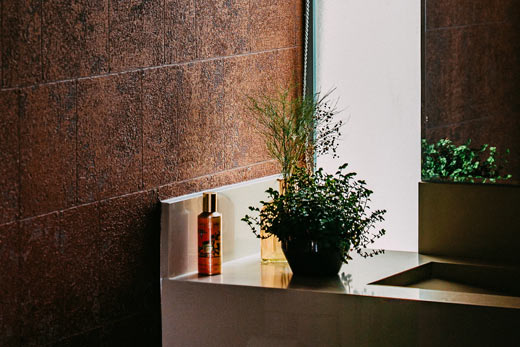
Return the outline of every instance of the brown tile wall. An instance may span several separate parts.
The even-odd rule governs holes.
[[[0,346],[160,345],[159,238],[159,199],[170,197],[277,173],[279,168],[266,154],[262,141],[254,131],[244,104],[245,96],[287,85],[298,79],[301,69],[301,0],[270,1],[232,0],[79,0],[0,0],[0,163]]]
[[[520,2],[513,0],[424,0],[423,49],[423,136],[432,141],[447,137],[456,143],[462,144],[471,138],[474,145],[488,144],[497,146],[499,151],[510,150],[508,171],[513,174],[513,180],[509,183],[520,183]]]

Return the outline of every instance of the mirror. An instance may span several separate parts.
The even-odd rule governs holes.
[[[422,140],[422,180],[427,181],[520,184],[520,67],[518,60],[520,49],[520,28],[517,24],[520,11],[520,3],[516,1],[483,1],[477,6],[472,2],[423,0],[422,25]]]
[[[374,190],[373,207],[388,209],[384,226],[390,231],[375,247],[398,250],[417,251],[418,182],[425,181],[484,183],[494,182],[517,186],[520,182],[520,65],[518,61],[520,50],[520,3],[516,1],[464,1],[377,1],[311,0],[314,7],[314,55],[312,60],[317,91],[325,92],[333,88],[339,100],[338,108],[344,110],[341,116],[345,123],[338,159],[318,158],[318,165],[332,173],[344,161]],[[439,152],[456,155],[466,160],[457,160],[454,168],[445,168],[453,159],[441,164]]]

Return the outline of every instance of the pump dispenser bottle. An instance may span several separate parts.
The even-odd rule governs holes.
[[[198,272],[202,275],[215,275],[221,273],[222,252],[221,245],[221,214],[217,212],[217,197],[216,193],[203,193],[203,212],[198,215]]]

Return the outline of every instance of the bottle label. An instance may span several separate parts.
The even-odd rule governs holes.
[[[198,267],[199,273],[209,275],[221,273],[221,245],[220,218],[208,218],[206,219],[199,219],[198,224]]]

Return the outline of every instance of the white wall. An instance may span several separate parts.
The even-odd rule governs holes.
[[[384,225],[388,234],[373,246],[396,250],[418,251],[418,182],[420,178],[420,94],[421,85],[420,70],[420,1],[404,0],[318,0],[317,73],[317,86],[319,90],[326,91],[333,87],[337,88],[335,94],[339,99],[339,108],[344,110],[341,116],[346,122],[343,131],[343,140],[340,144],[340,159],[334,161],[329,158],[318,159],[318,164],[332,173],[342,162],[348,162],[350,169],[358,173],[358,177],[366,180],[370,189],[374,190],[372,207],[388,209]]]

